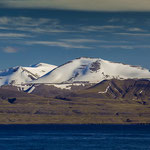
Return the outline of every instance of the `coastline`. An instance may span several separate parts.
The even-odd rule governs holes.
[[[60,116],[50,118],[50,116],[44,116],[46,117],[41,116],[35,117],[37,116],[30,116],[26,117],[22,116],[22,120],[21,118],[20,120],[21,114],[20,117],[9,117],[9,120],[7,117],[5,120],[0,117],[0,125],[150,125],[150,123],[149,118],[141,118],[138,120],[135,118],[130,117],[130,121],[128,122],[126,118],[111,118],[111,121],[109,117],[107,117],[102,119],[101,117],[97,118],[94,120],[89,120],[89,118],[83,118],[78,116],[78,118],[76,115],[76,119],[74,116],[68,117],[67,115],[66,118],[63,120],[62,121]],[[144,120],[146,121],[141,121]],[[64,119],[64,116],[63,117]]]

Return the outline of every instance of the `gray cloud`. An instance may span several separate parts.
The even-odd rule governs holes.
[[[7,46],[9,47],[6,47],[2,50],[6,53],[16,53],[18,50],[15,48],[11,47]]]
[[[6,0],[2,2],[0,2],[0,6],[2,7],[6,7],[25,8],[44,8],[61,9],[73,10],[92,11],[150,11],[150,1],[148,0],[91,0],[50,0],[14,0]]]

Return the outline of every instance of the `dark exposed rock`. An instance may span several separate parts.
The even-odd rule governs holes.
[[[94,72],[97,72],[100,68],[100,62],[98,61],[94,62],[91,64],[90,70]]]

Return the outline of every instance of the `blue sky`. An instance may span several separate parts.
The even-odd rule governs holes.
[[[116,62],[120,62],[135,65],[140,65],[143,67],[150,69],[150,13],[145,4],[143,7],[131,8],[135,11],[128,11],[130,7],[124,7],[123,11],[119,10],[122,4],[118,4],[119,7],[111,7],[106,5],[104,10],[98,7],[94,10],[95,7],[83,6],[79,7],[78,5],[75,7],[71,4],[64,7],[54,4],[50,5],[52,8],[47,8],[48,0],[45,0],[42,9],[39,1],[38,6],[34,5],[35,0],[31,0],[32,4],[30,7],[25,3],[20,3],[17,1],[5,0],[5,2],[0,2],[1,6],[0,7],[0,69],[2,69],[18,65],[26,66],[40,62],[43,62],[51,64],[60,65],[65,62],[78,57],[97,57]],[[112,11],[108,11],[107,7],[112,9]],[[15,4],[11,3],[15,1]],[[65,0],[61,0],[65,2]]]

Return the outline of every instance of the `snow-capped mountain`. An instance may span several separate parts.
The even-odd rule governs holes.
[[[55,68],[56,68],[56,66],[43,63],[39,63],[41,64],[37,64],[29,67],[23,67],[19,66],[17,67],[13,67],[3,71],[0,71],[0,86],[8,84],[16,85],[19,84],[26,83],[33,80],[37,79],[47,73]]]
[[[46,74],[57,67],[57,66],[44,63],[37,63],[39,64],[32,65],[29,67],[22,67],[26,70],[27,70],[33,74],[38,78]]]
[[[108,79],[115,79],[113,78],[120,79],[134,79],[134,78],[138,79],[145,78],[150,79],[150,74],[149,70],[139,67],[135,66],[127,65],[120,63],[116,63],[97,58],[86,58],[82,57],[71,61],[67,63],[56,68],[38,79],[33,81],[33,83],[69,83],[82,82],[97,83],[103,80]]]
[[[53,84],[58,83],[60,84],[65,83],[97,83],[107,79],[107,80],[112,79],[142,79],[140,78],[150,79],[150,74],[149,70],[140,67],[122,64],[123,63],[116,63],[97,58],[86,58],[82,57],[68,62],[58,67],[56,66],[43,63],[36,64],[29,67],[15,67],[2,71],[0,71],[0,86],[8,84],[17,85],[33,83],[46,83],[44,84],[51,83]]]

